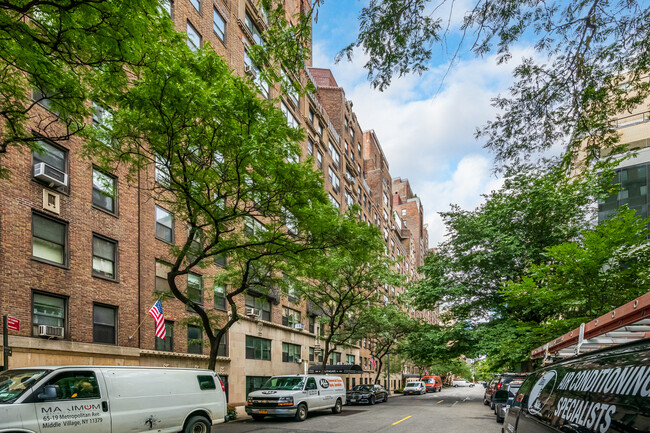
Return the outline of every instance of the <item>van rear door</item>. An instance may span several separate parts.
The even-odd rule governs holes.
[[[36,392],[34,399],[35,416],[41,432],[56,433],[111,433],[111,420],[105,383],[100,370],[94,369],[81,368],[79,369],[63,369],[58,371],[47,380]],[[46,391],[46,387],[55,391],[55,399],[38,398],[38,394]]]

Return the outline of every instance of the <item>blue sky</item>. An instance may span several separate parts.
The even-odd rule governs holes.
[[[520,46],[512,50],[513,61],[505,65],[497,65],[494,56],[476,58],[463,47],[458,61],[447,74],[450,53],[454,51],[460,38],[459,32],[451,32],[446,49],[435,48],[429,71],[421,75],[412,75],[393,80],[392,85],[382,93],[371,88],[364,68],[364,53],[357,52],[353,62],[334,63],[335,53],[354,40],[358,30],[357,17],[363,3],[356,1],[338,1],[328,0],[320,8],[313,32],[313,48],[314,66],[330,68],[340,86],[345,89],[346,97],[354,103],[354,110],[364,130],[374,129],[388,158],[391,175],[395,177],[408,178],[416,194],[421,198],[430,235],[430,247],[444,240],[444,227],[438,212],[449,210],[451,202],[468,209],[475,208],[482,200],[482,195],[500,187],[502,181],[493,175],[493,157],[474,136],[475,129],[494,117],[496,112],[489,101],[498,94],[506,92],[511,80],[512,68],[523,58],[533,55],[532,48]],[[464,10],[461,1],[457,1],[454,19],[458,20]]]

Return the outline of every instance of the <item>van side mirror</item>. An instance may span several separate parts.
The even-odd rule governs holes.
[[[52,400],[57,399],[57,389],[58,387],[54,385],[46,385],[43,389],[41,393],[38,394],[37,398],[40,400]]]
[[[504,390],[499,390],[495,392],[494,397],[493,399],[495,404],[504,404],[507,402],[509,395],[508,391]]]

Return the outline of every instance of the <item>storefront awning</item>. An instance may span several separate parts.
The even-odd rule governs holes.
[[[353,364],[341,364],[337,365],[327,365],[325,369],[325,374],[362,374],[363,370],[361,366]],[[313,365],[309,367],[308,374],[322,374],[322,365]]]

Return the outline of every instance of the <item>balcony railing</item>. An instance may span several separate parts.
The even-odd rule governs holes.
[[[645,111],[647,112],[639,113],[619,118],[612,121],[612,125],[615,129],[619,129],[643,123],[650,121],[650,111]]]

